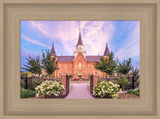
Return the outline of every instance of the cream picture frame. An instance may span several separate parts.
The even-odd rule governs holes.
[[[99,0],[94,0],[91,2],[88,0],[77,1],[77,2],[71,0],[65,1],[66,0],[58,1],[54,0],[52,1],[48,0],[44,1],[40,0],[36,1],[15,0],[1,1],[0,2],[0,13],[1,11],[0,23],[2,27],[0,29],[0,50],[1,57],[0,62],[0,97],[2,97],[0,103],[1,107],[0,110],[0,118],[4,119],[33,118],[70,118],[132,118],[158,118],[160,114],[159,98],[158,91],[160,88],[159,83],[160,74],[157,73],[160,69],[160,63],[158,62],[160,59],[160,54],[158,54],[159,49],[158,47],[160,36],[158,32],[160,29],[160,0],[136,0],[132,1],[126,0],[115,0],[111,1]],[[119,100],[101,99],[97,100],[83,99],[75,99],[77,100],[69,99],[44,99],[40,100],[28,99],[20,99],[20,29],[20,21],[23,20],[95,20],[99,21],[116,20],[140,20],[140,69],[141,77],[140,84],[141,82],[140,91],[140,99],[127,99]]]

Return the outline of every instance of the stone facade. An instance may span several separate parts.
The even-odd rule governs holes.
[[[82,42],[81,34],[81,30],[79,30],[79,33],[78,42],[76,46],[76,51],[74,51],[74,56],[56,56],[56,50],[54,48],[54,44],[52,44],[51,55],[52,56],[57,57],[57,59],[59,70],[56,70],[55,73],[55,77],[61,77],[62,74],[66,74],[71,75],[74,77],[80,76],[84,77],[88,77],[92,74],[97,74],[101,77],[105,77],[105,75],[104,73],[100,71],[95,69],[94,66],[95,61],[100,61],[100,57],[106,57],[108,54],[109,53],[108,44],[106,44],[106,48],[103,56],[86,56],[86,51],[84,50],[84,46]]]

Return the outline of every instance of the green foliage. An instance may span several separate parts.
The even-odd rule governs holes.
[[[21,80],[20,83],[21,88],[23,88],[24,84],[24,80]]]
[[[126,77],[122,76],[124,77],[118,79],[117,83],[121,86],[122,90],[125,90],[133,88],[132,87],[132,83],[128,81]]]
[[[28,76],[27,72],[21,72],[21,76],[23,77],[27,77]]]
[[[120,87],[118,84],[114,84],[114,83],[110,81],[106,82],[108,81],[100,81],[102,82],[98,82],[97,87],[96,85],[93,89],[93,95],[96,96],[101,97],[105,97],[107,94],[113,98],[118,98],[119,97],[118,93],[120,90],[119,86]]]
[[[29,82],[28,85],[28,89],[33,90],[35,89],[35,85],[31,82]]]
[[[36,88],[38,84],[39,83],[37,82],[42,83],[42,80],[40,79],[34,80],[36,79],[32,79],[28,84],[28,89],[35,90],[35,86]]]
[[[115,60],[114,59],[114,55],[111,51],[110,55],[109,53],[107,58],[101,57],[99,62],[95,62],[94,66],[96,69],[106,73],[106,74],[111,75],[113,74],[117,65]]]
[[[72,75],[69,75],[69,78],[72,78]]]
[[[45,77],[49,77],[49,75],[47,74],[45,74]]]
[[[40,59],[38,55],[36,58],[32,58],[31,56],[27,56],[29,57],[25,59],[27,59],[27,65],[23,65],[25,66],[21,68],[24,69],[27,71],[32,73],[36,75],[37,73],[38,75],[42,74],[41,66],[40,63]]]
[[[22,89],[21,88],[20,95],[21,93],[21,98],[22,98],[35,97],[36,93],[33,91],[29,89],[26,90]]]
[[[44,50],[46,51],[42,53],[42,61],[43,67],[49,76],[51,76],[55,71],[55,70],[59,69],[57,68],[58,64],[56,60],[56,57],[51,57],[49,50]]]
[[[134,76],[137,76],[139,73],[139,69],[135,68],[133,68],[131,69],[132,73],[130,73]]]
[[[140,95],[140,91],[139,87],[136,91],[132,90],[128,90],[125,94],[138,95]]]
[[[117,69],[116,68],[117,73],[124,74],[128,74],[129,72],[132,68],[131,62],[131,58],[127,59],[129,60],[123,60],[123,62],[118,64]]]
[[[136,82],[139,87],[140,84],[140,77],[137,82]]]

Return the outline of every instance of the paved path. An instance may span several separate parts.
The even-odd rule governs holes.
[[[70,91],[66,98],[67,99],[94,99],[94,98],[90,93],[88,86],[88,83],[71,83],[70,86]]]

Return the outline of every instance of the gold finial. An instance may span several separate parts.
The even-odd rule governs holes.
[[[79,28],[79,33],[81,33],[81,28]]]

